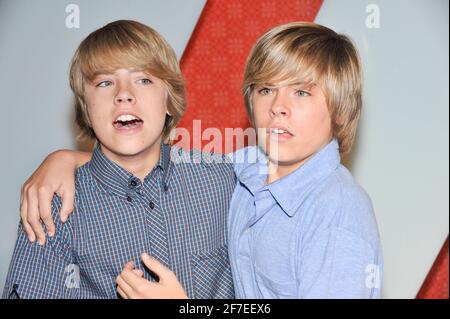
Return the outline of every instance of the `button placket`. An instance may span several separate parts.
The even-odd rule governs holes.
[[[166,265],[170,265],[167,228],[165,217],[159,202],[161,199],[161,192],[164,188],[161,182],[161,176],[159,171],[155,170],[149,178],[144,183],[145,185],[142,190],[142,194],[147,202],[146,207],[146,224],[148,225],[149,241],[149,248],[151,246],[152,254]]]

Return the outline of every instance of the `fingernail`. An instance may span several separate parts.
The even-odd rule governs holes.
[[[28,238],[30,242],[34,242],[35,240],[35,238],[34,237],[30,235]]]
[[[55,236],[54,235],[54,232],[52,231],[51,231],[47,234],[51,237]]]

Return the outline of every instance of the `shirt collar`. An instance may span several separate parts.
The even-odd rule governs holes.
[[[97,181],[109,190],[117,195],[127,197],[130,190],[133,188],[137,190],[141,187],[141,183],[140,179],[129,172],[113,161],[107,158],[101,150],[98,142],[93,152],[92,158],[90,162],[90,167],[93,174]],[[155,169],[160,169],[163,174],[163,180],[166,186],[167,185],[170,171],[170,146],[161,142],[160,157],[157,163],[151,172],[145,177],[144,181],[150,177]]]
[[[249,165],[246,169],[244,169],[238,178],[254,196],[260,191],[264,191],[268,190],[286,214],[293,216],[301,205],[318,183],[326,177],[337,168],[340,163],[339,145],[336,139],[334,139],[314,155],[299,168],[288,175],[266,186],[268,161],[262,150],[258,150],[257,162]]]

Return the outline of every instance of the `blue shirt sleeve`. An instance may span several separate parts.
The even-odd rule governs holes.
[[[323,231],[312,238],[307,245],[303,248],[298,267],[299,281],[299,298],[356,298],[360,299],[380,297],[380,271],[377,259],[377,255],[371,245],[359,236],[345,229],[333,226]]]
[[[77,267],[73,264],[73,260],[71,252],[71,228],[70,219],[64,224],[62,224],[59,217],[59,213],[61,206],[61,200],[55,196],[52,202],[52,213],[55,224],[55,234],[53,238],[47,236],[45,245],[41,246],[36,243],[31,243],[28,239],[22,225],[19,225],[18,236],[9,269],[2,298],[38,299],[49,298],[75,298],[76,294],[79,289],[75,289],[79,276]]]

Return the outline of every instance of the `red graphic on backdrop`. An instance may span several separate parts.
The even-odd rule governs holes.
[[[179,126],[186,128],[192,133],[193,120],[201,120],[201,128],[216,127],[221,131],[223,137],[225,128],[245,128],[249,126],[241,92],[241,87],[245,62],[252,46],[259,37],[274,26],[294,21],[313,21],[322,4],[322,0],[288,0],[284,1],[262,0],[209,0],[206,4],[187,47],[181,60],[181,67],[186,80],[187,101],[188,105],[187,112]],[[209,141],[202,141],[203,147]],[[224,138],[222,151],[225,145]],[[236,148],[230,147],[231,151]],[[191,140],[191,149],[193,144]]]

